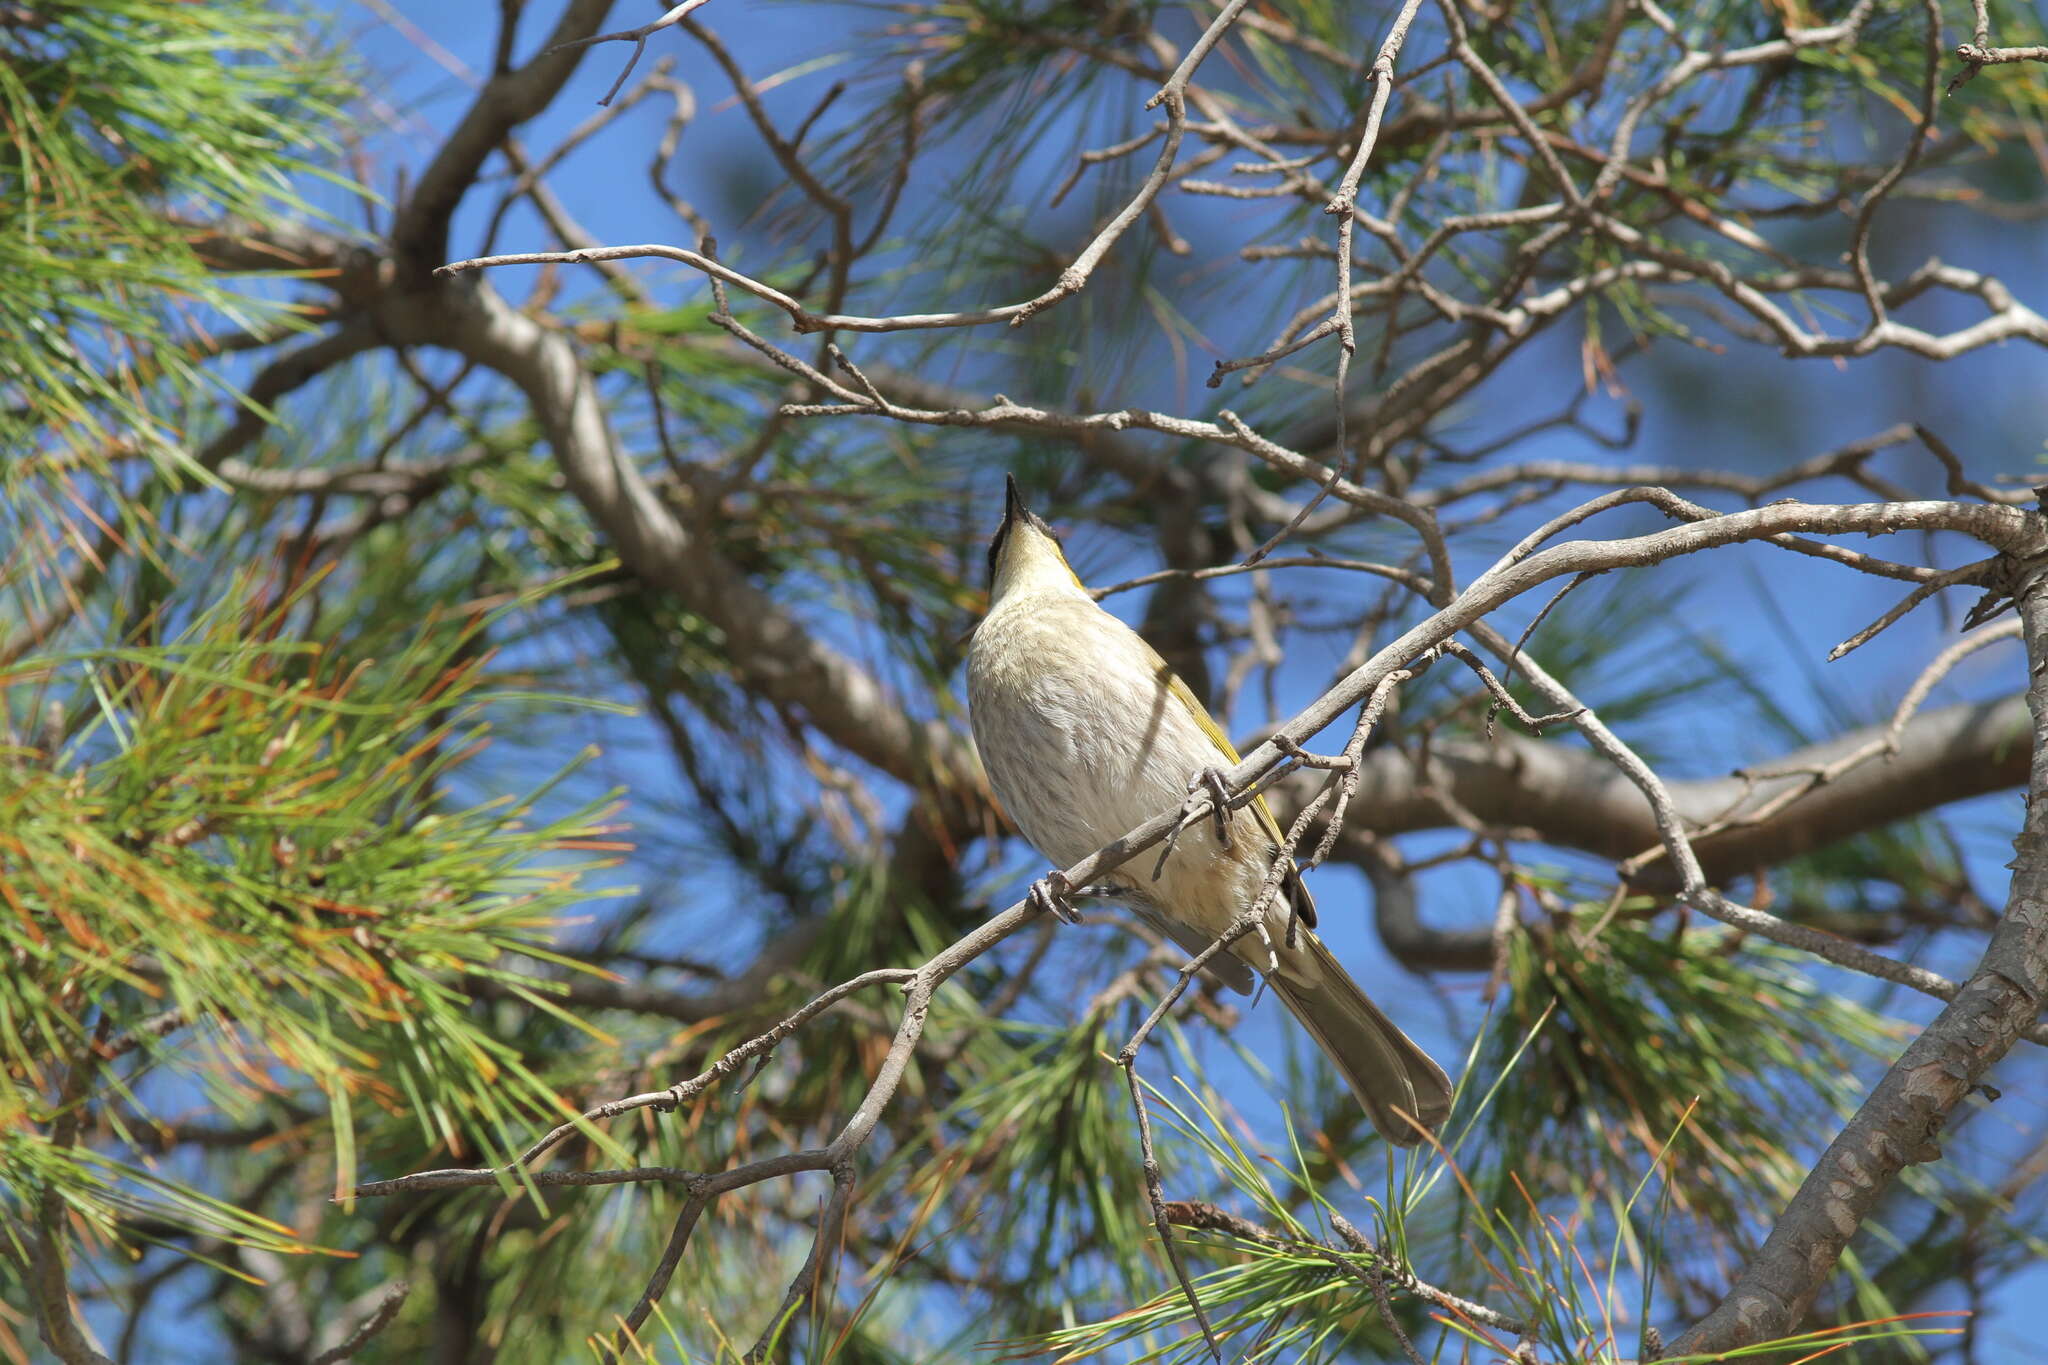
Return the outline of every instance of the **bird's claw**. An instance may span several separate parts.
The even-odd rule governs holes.
[[[1168,858],[1172,855],[1183,832],[1198,822],[1197,806],[1204,798],[1209,802],[1220,846],[1227,851],[1232,847],[1229,814],[1230,790],[1222,771],[1212,768],[1205,769],[1189,780],[1180,818],[1168,833],[1151,876],[1152,881],[1158,881]]]
[[[1082,922],[1080,914],[1070,902],[1075,890],[1061,871],[1054,870],[1032,884],[1027,894],[1027,901],[1040,912],[1049,912],[1065,924],[1077,925]]]
[[[1217,837],[1222,848],[1227,851],[1233,846],[1230,828],[1230,789],[1223,773],[1215,767],[1208,767],[1196,774],[1188,783],[1188,799],[1183,808],[1189,812],[1199,797],[1207,796],[1211,803],[1211,814],[1215,824]]]
[[[1267,976],[1277,975],[1280,970],[1280,962],[1266,922],[1262,917],[1255,926],[1255,931],[1266,949],[1268,965]]]

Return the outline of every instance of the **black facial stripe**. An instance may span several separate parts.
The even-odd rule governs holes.
[[[987,555],[988,586],[992,588],[1001,556],[1013,528],[1019,518],[1011,513],[1011,505],[1006,505],[1006,514],[989,545]],[[1045,520],[1022,505],[1021,498],[1016,498],[1013,503],[1016,512],[1037,531],[1049,538],[1064,554],[1063,540]],[[1010,483],[1014,492],[1014,479]]]
[[[1001,525],[989,544],[987,555],[987,565],[988,585],[992,588],[1001,552],[1010,534],[1013,523],[1007,518]]]

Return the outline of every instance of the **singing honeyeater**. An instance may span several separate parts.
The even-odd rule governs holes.
[[[1096,603],[1070,568],[1051,528],[1026,507],[1011,477],[1003,520],[988,549],[990,606],[969,647],[968,690],[973,733],[994,792],[1029,841],[1058,867],[1068,867],[1149,819],[1178,806],[1204,777],[1240,759],[1203,704],[1142,637]],[[1444,1072],[1370,1001],[1314,934],[1315,906],[1291,861],[1265,915],[1265,934],[1246,935],[1210,962],[1215,976],[1242,994],[1251,991],[1256,965],[1356,1092],[1375,1128],[1389,1141],[1409,1146],[1442,1123],[1450,1104],[1450,1084]],[[1230,813],[1227,840],[1208,817],[1184,830],[1156,876],[1148,853],[1109,874],[1114,893],[1192,954],[1204,949],[1258,898],[1283,837],[1263,798]]]

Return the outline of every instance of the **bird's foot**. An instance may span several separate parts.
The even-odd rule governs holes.
[[[1079,925],[1083,920],[1071,900],[1078,893],[1061,871],[1055,869],[1031,885],[1027,894],[1027,901],[1040,912],[1049,912],[1068,925]],[[1083,893],[1093,888],[1081,888]]]
[[[1277,951],[1263,915],[1254,927],[1257,935],[1266,950],[1267,960],[1267,976],[1274,976],[1280,972],[1280,963]]]
[[[1231,791],[1222,770],[1210,766],[1196,774],[1187,784],[1188,797],[1183,807],[1183,823],[1188,823],[1194,818],[1193,809],[1204,796],[1211,802],[1211,816],[1214,822],[1218,841],[1223,849],[1231,850],[1230,811]]]
[[[1201,818],[1199,807],[1205,803],[1209,805],[1220,845],[1225,850],[1232,848],[1232,836],[1230,831],[1229,786],[1222,772],[1212,767],[1197,773],[1187,784],[1187,792],[1178,821],[1168,833],[1150,878],[1158,881],[1183,832],[1198,823]]]

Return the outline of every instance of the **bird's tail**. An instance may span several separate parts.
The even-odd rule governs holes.
[[[1421,1143],[1424,1130],[1436,1131],[1448,1115],[1452,1092],[1447,1074],[1379,1010],[1311,932],[1299,931],[1300,954],[1271,981],[1283,1002],[1308,1031],[1353,1089],[1377,1132],[1390,1143],[1406,1147]]]

